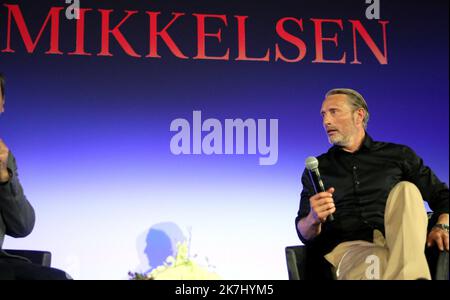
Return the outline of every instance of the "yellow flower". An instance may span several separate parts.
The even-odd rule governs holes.
[[[185,242],[177,244],[177,253],[175,257],[169,256],[166,260],[165,264],[156,268],[150,274],[150,278],[158,280],[216,280],[221,278],[215,273],[209,271],[207,268],[199,266],[196,262],[189,258],[189,248],[186,241]]]

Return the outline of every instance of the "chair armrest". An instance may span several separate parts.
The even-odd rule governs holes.
[[[288,269],[289,279],[292,280],[331,280],[335,279],[335,275],[332,269],[332,265],[321,255],[313,250],[310,249],[306,246],[299,245],[295,246],[289,246],[285,248],[286,260]]]
[[[447,251],[440,251],[437,262],[435,277],[436,280],[449,280],[449,252]]]
[[[300,263],[299,265],[297,257],[302,258],[303,256],[304,247],[300,246],[290,246],[285,248],[286,261],[288,270],[289,280],[299,280],[301,279],[299,270],[299,266],[303,266]]]
[[[12,256],[17,256],[25,258],[31,261],[32,263],[47,267],[50,267],[51,263],[51,252],[46,251],[28,250],[6,249],[1,249],[4,251],[8,254]]]
[[[289,246],[285,248],[286,260],[288,269],[289,279],[294,280],[316,279],[318,278],[322,279],[326,279],[331,276],[326,276],[331,273],[330,265],[326,262],[324,258],[317,260],[317,256],[314,255],[314,253],[309,252],[306,246],[302,245],[298,245],[294,246]],[[322,271],[327,274],[322,275]],[[325,261],[326,265],[322,265]]]

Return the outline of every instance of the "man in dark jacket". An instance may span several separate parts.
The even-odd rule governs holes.
[[[35,213],[33,208],[25,196],[21,185],[18,179],[17,168],[15,159],[4,142],[0,139],[0,279],[22,279],[26,280],[39,279],[69,279],[65,272],[55,269],[33,264],[25,258],[9,255],[2,249],[5,234],[15,237],[24,237],[32,232],[35,222]],[[0,114],[4,112],[5,86],[4,76],[0,73]]]

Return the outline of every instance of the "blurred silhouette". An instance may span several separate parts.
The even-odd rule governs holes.
[[[162,222],[151,226],[149,230],[139,237],[137,244],[140,261],[140,265],[138,268],[142,273],[147,274],[159,266],[163,265],[167,258],[167,257],[176,255],[177,248],[177,244],[184,242],[186,238],[181,229],[174,222]]]

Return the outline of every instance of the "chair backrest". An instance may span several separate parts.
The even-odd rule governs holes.
[[[42,265],[40,266],[50,267],[51,265],[51,252],[45,251],[28,250],[6,249],[1,249],[4,251],[11,257],[24,258],[35,264]]]

